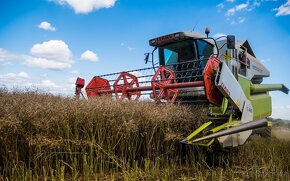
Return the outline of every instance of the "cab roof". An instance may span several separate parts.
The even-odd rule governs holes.
[[[162,36],[149,40],[149,45],[152,46],[158,47],[163,46],[167,44],[168,44],[172,43],[189,39],[205,39],[207,40],[204,40],[213,45],[215,44],[213,40],[211,39],[206,39],[207,38],[206,35],[202,34],[198,32],[190,31],[186,31],[182,32],[178,32]]]

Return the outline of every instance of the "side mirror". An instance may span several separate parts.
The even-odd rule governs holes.
[[[235,49],[235,36],[233,35],[228,35],[227,38],[227,48],[230,49]]]
[[[149,59],[149,57],[150,53],[145,53],[145,59],[144,60],[146,65],[148,63]]]

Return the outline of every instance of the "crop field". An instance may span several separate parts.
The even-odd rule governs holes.
[[[113,180],[290,180],[290,139],[290,135],[285,128],[282,132],[277,128],[273,129],[273,138],[263,138],[253,135],[245,145],[227,150],[215,150],[187,145],[183,145],[179,141],[190,133],[202,123],[206,121],[207,110],[198,107],[192,108],[179,105],[160,105],[150,102],[123,102],[113,101],[107,98],[100,98],[92,101],[76,100],[34,91],[20,92],[10,92],[1,88],[0,93],[0,180]]]

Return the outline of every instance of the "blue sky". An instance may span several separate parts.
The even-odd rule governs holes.
[[[290,26],[290,0],[227,0],[221,1],[209,0],[205,1],[189,0],[0,0],[0,86],[26,88],[38,88],[55,93],[62,93],[71,96],[74,92],[73,85],[76,77],[81,76],[85,78],[87,82],[95,75],[145,67],[144,62],[144,53],[153,50],[148,44],[148,40],[157,36],[184,30],[192,30],[195,26],[195,31],[203,32],[205,27],[210,27],[212,37],[221,34],[233,34],[238,39],[248,39],[256,55],[271,72],[271,77],[265,79],[264,83],[283,83],[290,88]],[[273,117],[278,117],[290,119],[290,96],[279,92],[273,92]]]

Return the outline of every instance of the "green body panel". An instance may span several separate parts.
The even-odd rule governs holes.
[[[242,88],[247,98],[249,99],[250,95],[250,93],[251,81],[250,81],[244,77],[240,75],[238,75],[238,81]]]
[[[250,96],[249,100],[251,101],[253,108],[253,119],[256,120],[261,118],[265,118],[266,117],[271,116],[272,112],[272,108],[271,97],[266,93],[262,94],[257,94]]]
[[[283,88],[283,84],[251,84],[251,85],[250,89],[252,93],[261,93],[269,91],[282,90]]]
[[[244,127],[239,127],[242,121],[238,120],[232,121],[232,114],[227,113],[227,109],[229,104],[229,100],[224,97],[221,107],[217,107],[210,104],[209,111],[211,117],[209,122],[205,123],[193,132],[185,139],[181,142],[189,144],[203,146],[210,146],[214,141],[217,137],[222,137],[217,135],[214,138],[206,134],[210,133],[214,134],[229,129],[235,127],[239,128],[244,131]],[[242,89],[247,99],[251,102],[253,110],[253,120],[262,121],[267,117],[271,116],[272,112],[272,107],[271,96],[267,93],[271,91],[279,90],[283,92],[288,93],[289,90],[282,84],[254,84],[249,80],[245,77],[239,74],[237,77],[238,82]],[[218,140],[222,145],[225,143],[235,145],[232,143],[227,142],[226,138],[223,140]],[[193,139],[201,133],[204,133],[203,137]],[[211,125],[215,126],[208,131],[207,128]],[[221,121],[224,121],[223,124],[214,124]],[[235,132],[230,133],[225,134],[227,135],[234,134]],[[205,140],[211,140],[205,143],[204,142]],[[235,144],[239,145],[238,140]],[[245,98],[242,94],[242,98],[245,99]],[[234,137],[228,137],[232,139]],[[268,121],[268,126],[270,124]]]
[[[271,97],[267,94],[268,91],[279,90],[282,88],[282,84],[252,84],[249,80],[244,77],[239,75],[238,77],[238,81],[244,91],[245,94],[247,98],[251,101],[253,108],[253,118],[254,120],[271,116],[272,112],[272,110]]]

